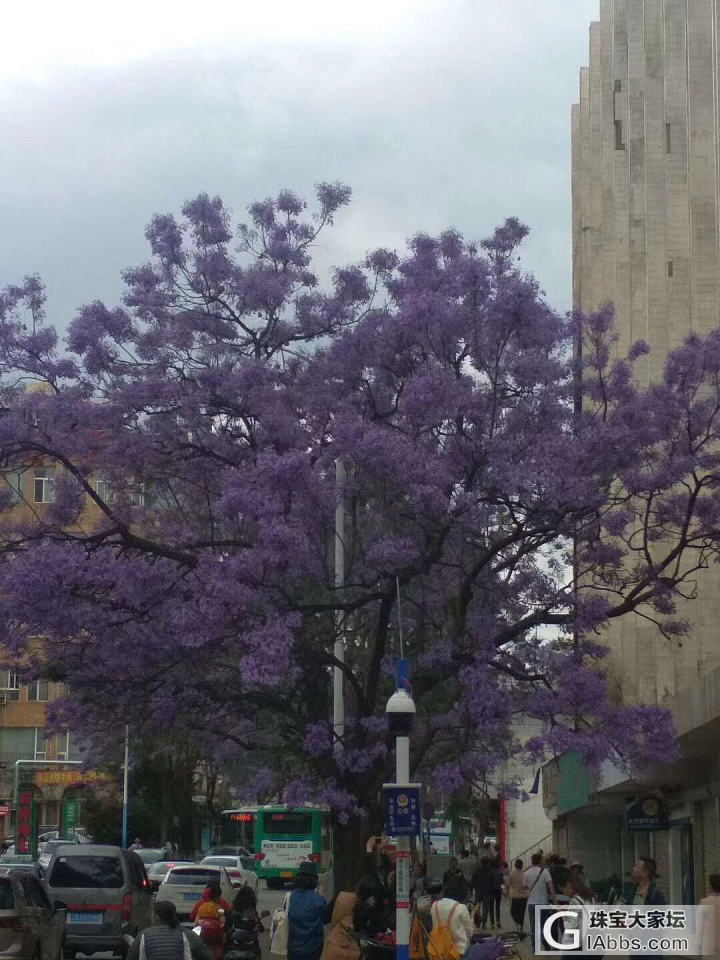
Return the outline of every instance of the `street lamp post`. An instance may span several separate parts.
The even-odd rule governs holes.
[[[416,710],[414,702],[408,690],[399,688],[389,699],[386,708],[391,732],[395,734],[396,742],[396,784],[400,786],[410,786],[410,774],[409,735]],[[410,912],[410,836],[402,835],[397,837],[396,886],[396,960],[409,960]]]
[[[129,766],[129,727],[126,723],[125,728],[124,749],[123,786],[122,830],[122,848],[128,848],[128,802],[129,798],[128,794]]]

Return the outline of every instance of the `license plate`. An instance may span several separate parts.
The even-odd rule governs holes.
[[[185,901],[192,902],[196,902],[199,898],[197,894],[193,893],[184,893],[183,897]]]
[[[280,873],[280,877],[284,879],[290,879],[294,876],[293,875],[291,871],[283,871]]]
[[[103,912],[69,912],[67,919],[69,923],[96,924],[101,924],[103,921]]]

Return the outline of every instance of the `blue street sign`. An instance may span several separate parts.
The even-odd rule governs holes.
[[[410,692],[410,664],[408,659],[398,659],[395,666],[396,680],[396,689]]]
[[[386,783],[383,787],[385,803],[386,834],[391,837],[414,836],[420,836],[422,819],[421,815],[420,784],[403,785]]]

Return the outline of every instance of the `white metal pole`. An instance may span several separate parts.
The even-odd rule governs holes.
[[[397,837],[396,892],[396,960],[409,960],[410,915],[410,838],[406,836]],[[410,741],[408,736],[396,736],[396,782],[400,785],[408,785],[410,781],[410,762],[409,747]]]
[[[125,730],[124,755],[123,782],[123,802],[122,825],[122,844],[123,848],[127,848],[128,844],[128,779],[129,755],[129,726],[125,725]]]
[[[346,473],[343,459],[339,456],[335,462],[336,494],[337,498],[335,516],[335,548],[334,555],[335,577],[335,588],[342,588],[344,584],[344,568],[345,560],[344,549],[345,527],[344,485]],[[342,667],[336,665],[334,669],[333,684],[333,748],[335,753],[341,753],[343,749],[345,719],[344,712],[344,680]],[[345,646],[342,634],[343,624],[343,611],[336,611],[336,638],[334,646],[334,658],[343,665],[345,657]]]

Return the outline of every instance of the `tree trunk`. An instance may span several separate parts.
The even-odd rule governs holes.
[[[380,810],[372,811],[371,817],[367,819],[352,818],[347,824],[336,824],[334,834],[334,854],[335,892],[355,890],[360,880],[376,870],[374,859],[366,853],[366,846],[369,839],[382,833],[382,818]]]

